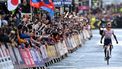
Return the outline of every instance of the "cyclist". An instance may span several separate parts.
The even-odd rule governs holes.
[[[102,23],[99,27],[99,35],[100,33],[101,37],[105,29],[105,25],[103,24]]]
[[[104,31],[101,38],[100,43],[102,43],[103,36],[104,38],[105,36],[104,41],[104,46],[105,50],[104,48],[105,57],[106,59],[106,54],[107,46],[110,45],[110,55],[111,57],[112,46],[113,48],[112,43],[112,38],[111,40],[112,35],[113,35],[115,39],[117,44],[118,44],[118,42],[115,34],[114,33],[114,32],[111,28],[111,23],[109,21],[106,26],[106,30],[104,30]]]
[[[105,25],[107,22],[104,17],[103,19],[102,17],[101,22],[101,23],[99,27],[99,33],[102,37],[102,35],[105,29]]]

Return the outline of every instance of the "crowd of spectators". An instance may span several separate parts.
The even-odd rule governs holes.
[[[90,27],[89,18],[87,16],[83,16],[79,17],[71,15],[71,14],[66,16],[62,15],[51,20],[49,16],[45,14],[41,15],[40,14],[32,16],[26,15],[25,15],[20,18],[17,16],[19,16],[18,14],[14,17],[10,15],[1,15],[0,18],[0,45],[5,45],[7,49],[9,45],[11,45],[11,46],[25,48],[31,47],[35,47],[37,48],[42,44],[46,45],[47,44],[51,45],[56,43],[57,42],[61,41],[67,38],[67,37],[71,37],[73,34],[77,34],[81,32],[85,29],[90,30],[91,30]]]

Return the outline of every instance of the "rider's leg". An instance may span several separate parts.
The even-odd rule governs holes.
[[[113,49],[112,41],[110,38],[110,55],[111,57],[112,47]]]
[[[110,45],[110,56],[111,54],[113,45]]]
[[[106,58],[106,51],[107,49],[105,45],[104,48],[104,52]]]

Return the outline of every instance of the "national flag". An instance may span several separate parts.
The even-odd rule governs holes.
[[[52,18],[54,15],[54,5],[52,1],[53,0],[43,0],[44,6],[41,7],[41,8],[49,13]]]
[[[54,5],[52,1],[53,0],[43,0],[44,4],[44,6],[45,6],[53,10],[54,10]]]
[[[52,9],[53,11],[54,9],[54,5],[52,1],[53,0],[30,0],[30,5],[36,8],[40,8],[41,6],[45,6]]]
[[[20,3],[22,1],[18,0],[8,0],[7,3],[7,9],[10,11],[12,11],[16,9]]]
[[[52,18],[54,15],[54,10],[51,9],[44,6],[41,7],[41,8],[49,13]]]
[[[39,8],[43,5],[45,4],[40,0],[30,0],[30,5],[36,8]]]
[[[53,16],[54,14],[54,5],[52,1],[53,0],[30,0],[30,5],[37,8],[41,8],[46,11],[50,13],[50,16]]]

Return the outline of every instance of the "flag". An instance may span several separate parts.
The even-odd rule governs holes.
[[[44,4],[44,6],[53,10],[54,10],[54,5],[52,1],[53,0],[43,0]]]
[[[45,4],[40,0],[30,0],[30,4],[32,7],[39,8],[43,5]]]
[[[22,1],[18,0],[8,0],[7,3],[7,9],[10,11],[12,11],[16,9],[20,3]]]
[[[54,15],[54,5],[52,1],[53,0],[43,0],[44,6],[41,6],[41,8],[49,13],[52,18]]]
[[[30,5],[36,8],[41,8],[39,7],[44,6],[52,9],[53,11],[54,9],[54,5],[52,1],[53,0],[30,0]]]
[[[53,0],[30,0],[30,5],[36,8],[41,8],[41,9],[46,11],[49,12],[51,17],[54,15],[54,5],[52,1]]]
[[[48,12],[52,18],[54,15],[54,11],[51,9],[44,6],[43,6],[40,8]]]

